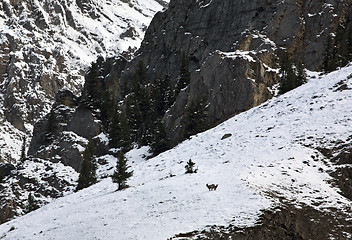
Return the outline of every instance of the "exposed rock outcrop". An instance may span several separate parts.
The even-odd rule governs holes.
[[[54,1],[6,0],[0,2],[0,22],[1,26],[0,37],[0,121],[11,125],[20,131],[20,135],[27,135],[27,139],[31,137],[33,126],[39,119],[48,113],[58,91],[64,87],[76,94],[81,93],[84,82],[84,75],[89,66],[98,56],[109,57],[122,54],[126,57],[130,57],[140,44],[146,28],[155,12],[161,10],[166,5],[168,1],[159,0],[147,8],[141,7],[140,1],[132,1],[127,4],[121,1],[106,1],[86,0],[68,1],[64,0]],[[0,141],[1,147],[8,155],[0,153],[7,161],[18,160],[20,153],[15,143],[9,144],[1,144],[9,133],[14,138],[20,138],[4,129],[0,134]],[[121,38],[122,33],[127,33]]]
[[[206,99],[208,106],[209,113],[208,125],[212,126],[242,111],[258,105],[274,95],[273,87],[279,81],[278,68],[278,56],[284,51],[288,52],[294,61],[303,62],[306,68],[313,70],[321,69],[327,37],[331,32],[335,32],[339,23],[346,19],[351,10],[351,1],[333,1],[326,3],[319,1],[300,1],[296,0],[280,1],[235,1],[226,0],[198,1],[172,0],[167,10],[156,14],[147,32],[140,48],[136,53],[136,58],[124,68],[123,72],[116,74],[112,73],[109,77],[115,76],[121,83],[122,79],[131,79],[134,72],[139,62],[143,61],[147,67],[149,80],[152,81],[156,77],[167,73],[171,75],[173,84],[177,85],[182,54],[186,53],[189,60],[189,69],[191,73],[191,82],[188,88],[181,91],[175,103],[165,115],[163,120],[173,146],[182,139],[182,120],[184,116],[184,110],[191,105],[192,101],[201,97]],[[118,90],[115,95],[119,95]]]
[[[187,238],[208,240],[228,240],[232,239],[241,240],[252,240],[256,239],[267,240],[277,239],[284,240],[299,240],[322,239],[327,239],[332,238],[340,240],[349,239],[352,228],[351,225],[351,220],[342,213],[336,213],[336,217],[307,206],[302,206],[298,208],[289,204],[283,204],[273,209],[263,211],[259,220],[255,226],[247,228],[241,228],[234,226],[212,226],[205,230],[198,232],[198,231],[180,234],[170,239],[183,239]]]
[[[67,166],[70,166],[78,172],[80,171],[82,159],[82,152],[90,139],[97,136],[101,131],[101,124],[97,117],[93,109],[88,106],[82,104],[79,99],[67,90],[64,90],[59,92],[56,98],[56,102],[53,106],[51,112],[37,123],[34,128],[33,136],[28,153],[31,158],[39,158],[48,160],[52,162],[60,162]]]
[[[28,159],[16,165],[8,164],[0,164],[0,172],[4,172],[4,181],[0,185],[0,223],[3,223],[17,216],[28,212],[28,199],[29,193],[32,193],[37,205],[41,206],[47,203],[52,198],[62,197],[65,192],[71,192],[74,187],[78,174],[70,167],[66,167],[61,164],[54,164],[48,161],[40,159]]]

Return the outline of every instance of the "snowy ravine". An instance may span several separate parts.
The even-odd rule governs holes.
[[[352,65],[322,77],[315,76],[306,84],[288,93],[232,118],[216,127],[183,142],[173,149],[149,160],[140,157],[146,150],[142,148],[127,155],[135,175],[129,181],[130,188],[116,192],[117,186],[108,178],[91,187],[56,200],[38,210],[0,226],[0,239],[123,239],[144,239],[159,240],[171,237],[178,233],[202,229],[209,225],[225,225],[250,226],[256,223],[261,209],[268,209],[278,203],[277,197],[282,197],[296,206],[307,205],[320,210],[327,210],[330,206],[352,215],[348,208],[352,203],[339,194],[339,190],[328,183],[331,178],[327,172],[334,170],[334,166],[317,151],[318,147],[328,147],[338,141],[352,141]],[[185,174],[185,164],[190,159],[197,164],[198,172],[194,174]],[[208,191],[206,183],[219,183],[218,191]],[[221,140],[225,134],[233,134],[229,137]]]
[[[57,92],[62,88],[66,88],[76,94],[80,94],[84,83],[84,76],[91,63],[96,60],[98,56],[109,57],[122,56],[131,56],[140,45],[146,30],[156,12],[163,10],[163,6],[167,6],[168,0],[135,0],[131,1],[113,0],[93,0],[85,1],[63,0],[22,0],[18,1],[8,0],[2,0],[0,4],[0,120],[0,161],[14,162],[19,159],[24,136],[27,135],[27,144],[29,143],[33,127],[37,120],[49,112]]]

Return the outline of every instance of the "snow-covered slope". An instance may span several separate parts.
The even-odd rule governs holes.
[[[213,224],[226,225],[249,226],[255,224],[261,209],[273,208],[281,200],[300,206],[307,205],[316,209],[328,211],[331,207],[352,217],[350,209],[351,201],[341,195],[338,189],[330,184],[331,177],[329,173],[334,171],[336,167],[317,150],[332,147],[338,142],[346,143],[352,140],[352,65],[322,77],[314,77],[306,84],[290,92],[253,109],[238,115],[214,128],[193,137],[167,152],[148,160],[142,159],[144,148],[128,154],[129,162],[134,171],[134,175],[129,182],[130,188],[122,191],[115,191],[117,187],[110,179],[106,179],[95,185],[71,195],[58,199],[36,211],[0,226],[0,239],[151,239],[166,239],[178,233],[201,229]],[[198,172],[194,174],[185,174],[185,164],[190,159],[197,164]],[[206,182],[219,184],[217,191],[207,191]],[[225,134],[232,134],[227,138],[221,140]],[[351,236],[346,233],[346,239]]]
[[[19,158],[23,135],[26,134],[30,135],[34,124],[39,118],[48,112],[58,90],[64,87],[76,93],[80,95],[84,81],[84,74],[89,66],[98,56],[109,57],[120,55],[129,56],[138,48],[144,36],[145,31],[155,13],[167,5],[168,0],[135,0],[131,1],[113,0],[23,0],[2,0],[0,6],[0,123],[0,145],[1,149],[0,158],[6,161]],[[21,131],[13,130],[15,127]]]

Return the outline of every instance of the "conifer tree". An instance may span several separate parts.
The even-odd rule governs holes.
[[[332,68],[330,64],[332,55],[331,57],[332,39],[330,35],[327,37],[327,41],[326,44],[324,57],[323,64],[323,71],[326,73],[330,72]]]
[[[126,78],[124,78],[123,80],[122,78],[120,85],[120,89],[121,97],[124,98],[129,92],[130,94],[130,89],[128,87],[128,82]]]
[[[138,62],[134,78],[136,79],[139,84],[143,85],[147,84],[147,73],[143,60],[139,60],[139,62]]]
[[[169,139],[168,138],[163,124],[160,118],[156,119],[154,126],[153,139],[153,140],[151,144],[151,148],[154,156],[155,156],[169,149],[170,147]]]
[[[126,115],[129,124],[130,134],[132,141],[142,146],[150,143],[152,136],[150,127],[152,123],[153,119],[153,112],[152,105],[150,99],[150,91],[149,86],[144,85],[143,82],[146,82],[146,75],[145,70],[141,62],[135,73],[133,82],[132,87],[132,91],[126,100]]]
[[[165,97],[166,99],[166,87],[164,90],[164,87],[163,80],[158,77],[157,77],[154,82],[151,93],[151,104],[155,113],[159,116],[162,116],[164,113],[166,106],[165,107],[166,102]]]
[[[341,67],[346,65],[348,63],[347,58],[348,53],[346,41],[347,40],[345,36],[346,34],[346,28],[344,22],[337,27],[335,38],[335,44],[334,48],[336,49],[336,63],[337,67]],[[334,70],[337,68],[333,69]]]
[[[348,26],[347,34],[347,38],[346,42],[347,46],[347,59],[348,61],[352,61],[352,21],[351,21]]]
[[[175,90],[171,85],[171,78],[170,74],[165,74],[164,79],[164,83],[166,87],[165,94],[165,111],[170,107],[171,107],[174,102],[175,102],[176,98],[175,94]]]
[[[194,102],[191,103],[191,104],[186,111],[186,114],[184,119],[183,120],[183,138],[185,139],[193,135],[203,131],[206,130],[207,126],[206,121],[207,123],[208,113],[206,107],[206,103],[204,98],[200,98]]]
[[[120,115],[119,111],[115,105],[114,107],[110,117],[109,124],[108,132],[109,134],[109,145],[111,148],[115,148],[119,147],[119,142],[121,138],[120,133],[121,135],[120,120]]]
[[[125,152],[126,151],[130,149],[131,145],[130,133],[129,131],[128,122],[125,113],[120,111],[119,111],[116,106],[113,111],[112,116],[110,121],[109,130],[110,141],[109,142],[110,147],[115,148],[123,148]]]
[[[127,170],[131,167],[127,165],[127,160],[125,157],[123,152],[121,151],[120,150],[118,157],[117,166],[116,164],[116,169],[111,177],[113,182],[118,184],[119,185],[117,190],[121,190],[126,188],[128,187],[127,182],[128,179],[133,175],[133,171],[129,171]]]
[[[99,107],[100,109],[99,118],[102,122],[102,123],[104,130],[104,131],[108,131],[109,127],[109,122],[111,118],[111,114],[112,116],[115,109],[115,105],[111,99],[110,100],[109,94],[107,90],[104,90],[104,94],[101,97]]]
[[[198,169],[194,169],[195,165],[195,164],[190,158],[185,167],[185,173],[188,174],[195,173],[199,170]]]
[[[81,170],[79,175],[78,184],[76,188],[76,192],[77,191],[90,186],[96,183],[97,182],[96,171],[97,168],[94,155],[95,155],[95,149],[92,140],[90,140],[84,152],[83,153],[83,158]]]
[[[2,183],[4,179],[4,174],[0,168],[0,183]]]
[[[301,86],[302,85],[307,82],[307,75],[305,70],[304,67],[303,63],[300,62],[296,64],[296,79],[295,83],[296,81],[295,87]]]
[[[33,193],[29,193],[27,201],[28,201],[27,207],[26,208],[26,212],[28,213],[33,211],[39,208],[39,206],[37,202],[32,194]]]
[[[281,57],[280,62],[280,70],[281,78],[279,88],[279,94],[283,94],[305,83],[306,81],[306,75],[303,64],[301,63],[294,65],[290,59],[287,53],[286,53]]]
[[[56,114],[53,108],[52,108],[48,116],[47,124],[46,129],[46,139],[49,143],[50,142],[55,138],[53,137],[57,134],[58,128],[58,121],[56,115]]]
[[[130,134],[131,141],[137,143],[141,138],[141,127],[143,123],[142,122],[142,114],[140,110],[138,101],[137,100],[133,94],[126,99],[126,115],[128,122],[129,136]]]
[[[24,135],[21,149],[21,156],[20,161],[24,161],[26,158],[26,138]]]
[[[141,137],[139,140],[139,144],[143,146],[149,144],[151,139],[151,131],[150,131],[154,115],[153,108],[152,110],[150,99],[150,95],[148,92],[147,87],[143,86],[141,89],[141,94],[139,99],[138,99],[140,114],[141,112],[141,118],[139,128],[140,135]]]
[[[339,24],[334,35],[330,35],[327,37],[327,41],[324,55],[323,66],[323,71],[327,73],[335,70],[339,67],[342,67],[348,64],[348,62],[352,61],[352,21],[347,21],[347,20]]]
[[[93,104],[97,104],[99,101],[102,95],[100,90],[99,77],[99,67],[98,62],[92,62],[91,66],[87,75],[85,78],[85,84],[84,88],[85,91],[85,95]]]
[[[188,86],[191,80],[191,75],[189,69],[189,61],[187,56],[185,52],[182,52],[181,62],[180,71],[180,78],[177,84],[177,95],[180,91],[180,90]]]

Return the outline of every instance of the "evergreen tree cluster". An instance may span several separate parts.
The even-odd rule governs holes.
[[[170,148],[169,140],[166,133],[162,119],[166,112],[174,103],[179,92],[189,85],[191,78],[187,54],[184,51],[182,54],[178,80],[176,84],[172,83],[171,76],[167,73],[160,74],[154,79],[148,79],[147,74],[147,70],[142,60],[137,64],[136,69],[131,79],[125,79],[120,83],[121,102],[116,102],[116,98],[109,95],[104,82],[104,64],[99,60],[92,65],[86,77],[84,100],[87,106],[99,109],[98,114],[103,124],[104,129],[109,135],[110,148],[120,148],[125,152],[129,150],[135,144],[140,146],[149,145],[154,155],[156,155]],[[185,127],[184,138],[206,129],[205,124],[206,112],[203,100],[197,100],[190,106],[185,118],[181,124]]]
[[[122,148],[126,151],[131,147],[133,142],[141,146],[146,145],[150,145],[154,154],[160,153],[168,149],[169,145],[164,126],[161,120],[167,109],[172,105],[175,100],[175,91],[171,85],[171,78],[169,74],[165,74],[163,78],[158,77],[152,81],[148,81],[144,63],[140,61],[134,74],[130,91],[124,88],[124,104],[120,106],[115,105],[114,109],[111,114],[108,129],[111,147]]]
[[[92,62],[90,69],[88,71],[87,75],[85,76],[84,95],[85,100],[87,104],[87,105],[91,105],[92,107],[101,108],[104,104],[105,95],[104,92],[104,86],[103,65],[103,60],[100,56],[96,62]]]
[[[283,94],[299,86],[300,86],[306,82],[306,75],[303,64],[301,63],[296,63],[294,64],[289,57],[287,53],[284,53],[280,59],[280,74],[281,76],[279,88],[279,94]]]
[[[338,26],[335,34],[331,34],[328,36],[325,51],[323,65],[323,69],[325,73],[330,72],[335,70],[339,67],[345,66],[352,61],[352,20],[348,21],[346,20]]]

